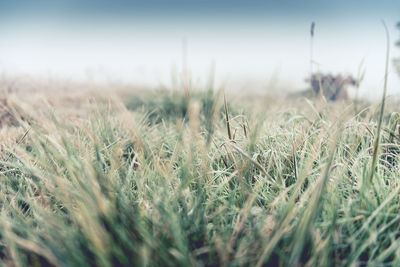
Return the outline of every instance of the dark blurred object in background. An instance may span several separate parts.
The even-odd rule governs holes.
[[[347,89],[349,85],[353,86],[357,86],[357,80],[352,77],[351,75],[347,75],[343,76],[340,74],[335,76],[331,74],[316,73],[311,76],[311,82],[309,78],[307,81],[308,83],[309,81],[312,87],[313,95],[318,96],[316,97],[323,95],[329,101],[346,100],[349,98],[348,94]]]

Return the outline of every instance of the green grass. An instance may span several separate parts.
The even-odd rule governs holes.
[[[374,105],[356,115],[351,103],[328,103],[297,100],[292,102],[275,99],[228,99],[225,108],[223,95],[210,91],[187,94],[158,92],[125,105],[118,102],[91,104],[89,115],[70,121],[61,111],[42,113],[38,119],[20,121],[23,135],[0,155],[0,258],[5,265],[26,266],[133,266],[207,266],[211,265],[240,266],[246,265],[297,266],[356,265],[395,266],[400,264],[400,202],[398,113],[392,113],[396,105],[389,103],[382,120],[377,161],[373,164],[374,146],[379,115]],[[372,164],[374,179],[370,182]],[[33,110],[25,110],[27,114],[34,114]]]

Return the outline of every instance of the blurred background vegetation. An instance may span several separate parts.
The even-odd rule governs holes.
[[[400,56],[399,58],[395,58],[394,61],[394,62],[396,69],[397,72],[400,76]],[[400,37],[399,37],[396,43],[396,45],[399,49],[400,47]],[[399,31],[400,34],[400,22],[397,23],[397,28]]]

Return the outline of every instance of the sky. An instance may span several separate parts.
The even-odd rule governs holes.
[[[44,77],[61,77],[71,79],[123,81],[149,86],[170,85],[172,77],[182,73],[184,58],[193,80],[202,85],[214,70],[217,84],[224,84],[227,90],[267,91],[272,90],[300,90],[307,86],[304,80],[310,70],[310,25],[313,20],[316,24],[313,48],[314,70],[332,74],[347,73],[356,76],[361,64],[366,73],[361,89],[362,95],[371,98],[379,97],[382,88],[384,72],[386,39],[381,20],[385,20],[391,34],[391,56],[400,56],[400,49],[394,46],[396,39],[400,39],[400,32],[395,26],[400,19],[400,1],[381,0],[347,1],[307,0],[303,1],[219,0],[148,0],[144,1],[112,0],[0,0],[0,71],[7,73],[24,73]],[[392,67],[389,76],[389,94],[400,94],[400,80]]]

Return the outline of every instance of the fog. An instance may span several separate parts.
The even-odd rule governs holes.
[[[314,71],[337,74],[350,74],[356,77],[361,65],[362,69],[366,71],[364,80],[361,86],[361,95],[368,98],[377,98],[382,90],[386,48],[386,37],[380,18],[385,19],[391,35],[391,56],[400,56],[400,49],[394,46],[394,42],[400,35],[395,25],[400,16],[396,17],[389,7],[380,9],[375,15],[363,16],[340,12],[326,16],[317,15],[315,10],[308,15],[306,11],[291,17],[290,14],[269,16],[257,11],[253,17],[249,12],[243,15],[230,12],[226,19],[218,16],[218,12],[212,15],[197,13],[191,17],[188,10],[179,10],[174,13],[148,16],[120,16],[104,17],[102,12],[95,17],[85,16],[85,12],[78,17],[66,15],[60,16],[41,16],[29,14],[9,15],[0,26],[0,63],[1,71],[7,73],[22,73],[42,77],[60,77],[73,80],[110,81],[121,81],[144,86],[156,87],[161,85],[170,86],[172,77],[180,76],[185,64],[192,80],[200,84],[206,82],[212,71],[215,75],[217,86],[224,85],[226,90],[244,90],[261,92],[302,90],[307,86],[304,80],[310,72],[310,23],[315,20],[316,26],[313,47]],[[391,66],[389,77],[389,94],[400,94],[400,80]]]

